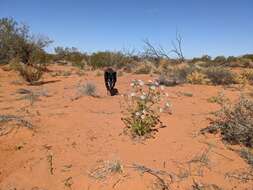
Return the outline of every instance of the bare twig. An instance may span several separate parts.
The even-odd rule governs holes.
[[[29,129],[32,129],[34,126],[29,122],[25,120],[20,117],[12,115],[0,115],[0,124],[5,122],[9,122],[14,121],[21,125],[21,126],[25,127]],[[7,127],[0,127],[0,136],[6,135],[11,132],[14,128],[12,128],[8,130],[7,131]]]

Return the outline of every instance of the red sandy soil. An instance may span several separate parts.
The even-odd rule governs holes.
[[[201,184],[215,184],[223,189],[253,189],[253,181],[245,182],[225,175],[233,172],[248,171],[248,165],[237,153],[229,149],[223,144],[219,135],[200,135],[199,130],[208,126],[209,122],[207,118],[212,117],[210,113],[219,109],[219,105],[206,101],[213,96],[217,96],[220,91],[224,91],[227,96],[235,100],[241,92],[233,88],[225,89],[221,86],[185,85],[165,88],[172,105],[172,115],[163,113],[161,119],[168,127],[160,129],[154,138],[139,142],[132,139],[127,135],[122,133],[124,128],[120,104],[123,100],[122,96],[107,97],[103,81],[103,76],[97,76],[96,72],[87,72],[82,76],[76,74],[77,69],[66,66],[49,66],[50,70],[54,71],[58,70],[71,71],[71,76],[57,76],[53,77],[47,74],[43,77],[44,84],[32,86],[16,82],[21,79],[14,71],[3,71],[0,67],[0,114],[8,114],[21,116],[35,126],[32,130],[22,127],[15,127],[9,134],[0,136],[0,190],[60,190],[64,189],[85,190],[105,190],[114,189],[127,190],[162,189],[154,184],[158,182],[157,177],[147,172],[143,174],[131,167],[133,163],[145,166],[154,170],[161,170],[176,176],[172,182],[168,175],[158,175],[169,185],[169,189],[192,189],[194,182]],[[112,161],[119,160],[123,166],[123,173],[108,174],[106,178],[99,180],[92,177],[88,174],[106,161]],[[118,79],[117,86],[121,94],[128,93],[130,89],[130,81],[134,79],[151,80],[156,76],[125,74]],[[79,96],[77,87],[79,83],[83,84],[88,81],[96,84],[98,97]],[[48,96],[41,96],[32,106],[28,99],[19,99],[23,96],[15,92],[21,88],[28,89],[39,92],[46,92]],[[192,93],[192,97],[184,95],[184,93]],[[202,154],[206,159],[199,161]]]

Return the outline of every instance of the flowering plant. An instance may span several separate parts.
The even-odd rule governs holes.
[[[165,100],[168,94],[164,92],[164,86],[160,86],[157,82],[150,81],[146,84],[141,80],[133,80],[131,83],[131,91],[129,95],[125,95],[126,108],[122,120],[131,133],[134,137],[139,136],[146,136],[151,134],[151,132],[157,131],[158,127],[164,127],[160,119],[160,112],[166,112],[171,113],[170,108],[171,106],[169,102]],[[160,106],[162,102],[165,106]]]

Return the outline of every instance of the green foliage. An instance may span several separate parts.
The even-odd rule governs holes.
[[[92,68],[95,69],[111,66],[114,66],[119,69],[124,67],[130,60],[130,58],[119,52],[111,52],[107,51],[105,52],[101,52],[93,53],[90,58],[90,62],[89,63]]]
[[[161,128],[162,124],[160,118],[159,112],[168,111],[170,105],[167,101],[163,109],[159,104],[164,96],[163,89],[158,86],[153,84],[147,88],[144,87],[144,82],[140,80],[135,80],[131,83],[132,89],[131,94],[125,96],[126,104],[126,110],[122,119],[126,126],[130,131],[133,137],[138,137],[143,136],[147,137],[151,135],[151,132],[156,131],[158,124]]]
[[[219,56],[215,57],[213,61],[222,65],[223,64],[225,64],[227,60],[225,56]]]
[[[45,62],[46,52],[45,54],[44,48],[49,45],[52,41],[47,38],[43,36],[35,36],[30,34],[29,27],[25,25],[17,23],[14,19],[10,18],[2,18],[0,21],[0,43],[1,41],[0,50],[0,63],[9,63],[10,60],[14,58],[19,58],[22,63],[29,64],[35,64],[39,63],[40,64]]]
[[[54,51],[55,51],[56,55],[55,56],[55,61],[62,61],[62,60],[71,62],[73,66],[75,66],[81,69],[84,69],[87,64],[88,60],[88,56],[84,53],[81,53],[78,49],[74,47],[70,48],[66,47],[56,47]]]

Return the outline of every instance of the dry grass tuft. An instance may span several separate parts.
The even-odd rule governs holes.
[[[119,160],[115,160],[111,161],[104,161],[101,165],[89,172],[89,176],[91,177],[99,180],[104,179],[109,175],[115,174],[118,173],[123,173],[123,166]]]

